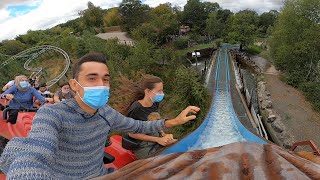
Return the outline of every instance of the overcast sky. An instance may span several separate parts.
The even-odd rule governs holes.
[[[35,30],[51,28],[56,25],[78,17],[78,12],[81,10],[86,9],[88,0],[0,0],[0,41],[7,39],[12,39],[20,34],[24,34],[29,30]],[[252,9],[260,13],[269,11],[273,9],[280,10],[283,0],[206,0],[204,1],[217,2],[224,8],[232,10],[234,12],[244,9]],[[183,7],[186,4],[187,0],[142,0],[143,3],[153,7],[155,7],[162,3],[170,2],[171,4]],[[112,7],[118,6],[122,0],[91,0],[92,3],[105,9]]]

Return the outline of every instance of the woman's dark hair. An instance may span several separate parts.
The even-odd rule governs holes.
[[[41,87],[46,87],[47,86],[46,83],[42,83],[38,86]]]
[[[117,89],[115,93],[119,95],[121,94],[120,98],[118,95],[117,100],[118,98],[119,102],[115,102],[116,106],[118,106],[117,110],[122,113],[122,114],[127,115],[129,109],[133,102],[143,99],[145,95],[145,91],[146,89],[150,89],[150,90],[154,89],[156,84],[159,83],[164,82],[159,77],[147,74],[143,74],[141,80],[139,81],[133,81],[122,75],[118,78],[119,84],[120,82],[120,87]]]
[[[102,53],[89,53],[85,55],[80,58],[78,62],[74,64],[72,70],[73,74],[73,78],[76,79],[78,79],[79,72],[81,71],[81,65],[86,62],[97,62],[101,63],[106,64],[107,59],[106,58]]]
[[[69,85],[70,86],[68,82],[64,82],[58,86],[61,88],[64,87],[62,86]]]

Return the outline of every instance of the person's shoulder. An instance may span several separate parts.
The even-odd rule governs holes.
[[[142,107],[141,103],[137,101],[135,101],[135,103],[134,101],[130,107],[132,108],[135,108]]]
[[[8,89],[7,88],[7,92],[9,90],[10,91],[14,94],[19,92],[19,90],[17,86],[15,85],[12,86]]]
[[[51,92],[47,90],[46,91],[41,94],[50,94]],[[41,93],[40,89],[38,92]]]
[[[13,86],[15,81],[13,80],[12,80],[6,83],[8,84],[5,85]]]
[[[73,96],[75,96],[76,95],[74,91],[70,90],[69,93]]]
[[[12,90],[18,89],[16,85],[11,86],[9,89],[14,89]]]
[[[62,94],[61,93],[61,89],[60,89],[56,91],[55,94],[56,95]]]
[[[65,108],[66,106],[62,103],[56,103],[52,104],[47,104],[40,107],[39,110],[47,110],[54,111],[58,111]]]
[[[155,106],[157,108],[159,108],[160,104],[160,102],[156,102],[152,105]]]
[[[134,101],[136,102],[133,102],[129,108],[128,112],[130,112],[136,109],[138,109],[142,107],[142,106],[138,101]]]
[[[33,87],[31,87],[28,89],[34,92],[38,92],[38,90],[37,90]]]

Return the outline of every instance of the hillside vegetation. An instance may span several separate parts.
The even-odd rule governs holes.
[[[201,79],[196,72],[184,65],[186,60],[181,54],[186,49],[196,45],[200,48],[210,46],[214,40],[217,45],[223,42],[236,43],[241,43],[244,49],[250,50],[256,40],[262,38],[272,37],[271,50],[275,64],[286,73],[285,76],[290,84],[299,87],[304,90],[311,101],[318,107],[320,102],[319,79],[319,39],[319,0],[296,0],[286,2],[284,9],[280,13],[274,10],[260,14],[252,10],[244,10],[234,13],[227,9],[221,8],[218,3],[204,2],[197,0],[188,0],[183,10],[168,3],[152,8],[138,0],[123,0],[119,7],[103,9],[88,1],[88,8],[78,13],[80,17],[46,30],[30,31],[26,34],[17,36],[14,40],[5,40],[0,43],[0,54],[14,55],[28,48],[40,45],[53,45],[61,48],[67,52],[73,62],[85,54],[91,52],[101,52],[107,56],[109,69],[111,73],[111,99],[110,104],[116,108],[119,101],[115,92],[119,86],[120,74],[130,79],[138,80],[141,73],[153,74],[162,78],[164,82],[166,96],[161,108],[163,117],[173,117],[185,107],[190,104],[199,106],[202,110],[196,121],[190,123],[173,130],[180,138],[184,133],[189,132],[199,125],[204,118],[209,105],[209,98]],[[118,44],[116,40],[102,40],[94,35],[119,28],[127,32],[135,42],[135,46],[131,47]],[[15,61],[0,70],[0,85],[2,86],[16,74],[28,74],[32,73],[23,71],[23,62]],[[43,63],[55,68],[47,72],[57,73],[58,63],[51,59]],[[182,24],[190,26],[190,31],[186,32],[179,31]],[[8,57],[0,55],[0,63]]]

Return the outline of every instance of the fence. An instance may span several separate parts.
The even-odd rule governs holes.
[[[240,90],[240,91],[245,98],[246,104],[246,105],[250,111],[252,117],[257,128],[257,131],[259,135],[267,139],[268,139],[268,135],[262,122],[260,114],[255,110],[252,104],[253,90],[252,88],[251,91],[248,90],[244,76],[240,69],[240,64],[236,63],[233,63],[233,66],[236,77],[236,85]]]

